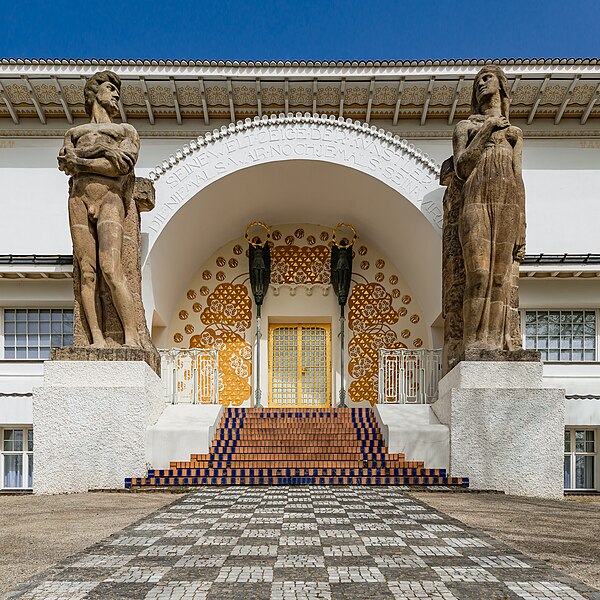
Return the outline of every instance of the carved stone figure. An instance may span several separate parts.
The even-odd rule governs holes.
[[[525,243],[525,194],[522,176],[522,131],[508,122],[510,101],[507,78],[499,67],[493,65],[482,68],[475,78],[472,97],[471,116],[457,124],[453,138],[453,157],[443,164],[441,183],[448,186],[444,199],[443,274],[443,307],[445,315],[445,355],[446,369],[452,368],[462,355],[491,352],[491,358],[507,359],[506,353],[521,349],[518,319],[518,266],[524,257]]]
[[[134,170],[140,147],[139,137],[135,128],[126,123],[113,123],[111,119],[119,114],[120,79],[114,72],[104,71],[91,76],[85,86],[85,107],[91,123],[74,127],[67,131],[58,158],[59,169],[69,175],[69,215],[74,257],[75,318],[74,347],[98,350],[121,348],[149,350],[154,356],[149,362],[156,369],[158,356],[150,338],[141,300],[140,245],[140,212],[154,208],[154,189],[151,181],[135,177]],[[95,352],[95,358],[109,359],[109,352]],[[85,356],[90,359],[93,353],[87,352]],[[66,358],[64,351],[60,358]]]

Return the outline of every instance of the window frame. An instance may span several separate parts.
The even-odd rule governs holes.
[[[595,341],[594,356],[593,360],[586,359],[580,360],[571,359],[567,360],[555,359],[550,360],[548,359],[541,361],[545,363],[564,364],[589,364],[599,362],[600,352],[600,332],[599,328],[600,322],[600,309],[594,308],[538,308],[529,307],[520,309],[520,315],[521,335],[523,348],[526,348],[526,314],[533,312],[537,313],[544,312],[574,312],[593,313],[595,320],[595,333],[594,337]],[[559,333],[559,337],[563,337]],[[583,350],[585,354],[585,348]]]
[[[575,426],[570,426],[565,428],[565,437],[568,432],[569,438],[570,452],[564,451],[564,457],[570,456],[570,479],[571,487],[564,487],[565,491],[572,492],[577,492],[594,491],[598,489],[598,431],[595,427]],[[592,473],[593,479],[593,487],[589,488],[583,488],[573,487],[576,482],[576,458],[579,456],[591,456],[593,459]],[[576,451],[576,431],[584,431],[584,445],[586,444],[585,435],[588,432],[592,432],[593,436],[594,452],[580,451]]]
[[[69,311],[73,314],[73,330],[74,328],[74,305],[30,305],[24,306],[18,305],[9,305],[0,307],[0,360],[12,362],[29,362],[44,361],[50,359],[39,356],[42,346],[38,345],[38,358],[28,356],[24,358],[12,357],[6,357],[6,337],[5,335],[6,311],[15,311],[19,310],[34,311],[38,311],[38,324],[40,323],[39,312],[44,310],[53,311]],[[52,334],[52,316],[50,316],[50,348],[54,347],[51,342]],[[61,322],[62,324],[61,329],[64,329],[64,315]],[[63,330],[60,335],[64,338],[65,334]],[[38,329],[38,342],[40,333]],[[74,330],[70,335],[74,336]],[[30,323],[27,318],[26,323]],[[26,348],[30,348],[29,344]]]
[[[29,432],[31,431],[33,437],[33,429],[31,426],[13,425],[3,425],[0,429],[0,489],[12,491],[29,490],[33,489],[33,478],[31,486],[27,485],[29,480],[29,456],[33,457],[35,444],[32,436],[32,447],[29,451]],[[5,470],[5,456],[22,456],[22,481],[24,485],[20,487],[6,487],[4,484]],[[9,450],[4,450],[4,439],[5,431],[21,431],[23,436],[23,448],[21,451]],[[35,468],[33,464],[33,470],[35,473]]]

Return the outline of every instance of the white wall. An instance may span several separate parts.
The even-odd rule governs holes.
[[[31,308],[43,307],[68,308],[73,307],[73,284],[71,278],[59,280],[0,279],[0,309],[24,307]],[[43,372],[43,361],[25,361],[3,360],[4,343],[2,314],[0,310],[0,393],[26,393],[31,392],[34,386],[41,384]],[[0,422],[8,422],[4,413],[4,404],[0,404]],[[23,398],[17,398],[14,402],[23,404],[31,401]]]
[[[0,397],[0,427],[7,426],[17,426],[24,425],[31,426],[33,422],[32,397]],[[36,384],[37,385],[42,381],[42,376]]]
[[[583,253],[599,251],[595,227],[600,208],[598,201],[600,186],[600,144],[599,140],[549,138],[543,139],[526,138],[524,146],[524,176],[527,193],[528,253]],[[0,144],[0,189],[4,200],[3,223],[3,234],[0,238],[0,254],[38,254],[71,253],[71,244],[68,231],[67,208],[68,178],[57,169],[56,156],[62,144],[62,138],[4,138]],[[192,134],[182,131],[182,138],[143,139],[137,170],[139,175],[143,175],[187,142]],[[413,143],[439,163],[452,154],[450,139],[413,139]]]

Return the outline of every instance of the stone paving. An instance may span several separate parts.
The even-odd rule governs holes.
[[[526,557],[508,546],[441,513],[407,495],[397,487],[352,487],[241,487],[201,488],[60,564],[6,596],[26,600],[140,599],[155,600],[250,600],[369,599],[434,600],[600,600],[600,592],[550,568],[546,563]]]

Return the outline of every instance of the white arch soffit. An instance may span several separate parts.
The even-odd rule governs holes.
[[[379,246],[404,274],[420,303],[425,320],[430,324],[439,316],[441,292],[439,285],[441,266],[442,187],[438,185],[439,166],[405,140],[359,122],[312,115],[281,115],[232,124],[194,140],[149,174],[156,186],[156,207],[151,213],[142,213],[143,251],[143,293],[148,325],[168,322],[185,285],[200,266],[217,248],[240,235],[249,220],[265,218],[271,223],[319,223],[331,225],[348,217],[371,240],[379,239]],[[319,203],[318,181],[338,195],[334,202]],[[315,198],[307,207],[297,188],[297,181],[303,181]],[[239,193],[240,178],[255,191],[250,206]],[[340,170],[330,175],[343,176],[338,189],[323,168],[348,169],[347,176]],[[291,204],[279,202],[289,184],[295,200]],[[230,213],[236,201],[245,203],[240,215]],[[392,217],[378,222],[376,206]],[[369,180],[382,187],[381,191],[364,189]],[[194,227],[200,232],[208,225],[210,234],[194,235]],[[257,191],[257,185],[266,186],[267,197]],[[410,214],[422,217],[415,222]],[[261,173],[258,184],[254,173]]]
[[[376,178],[395,190],[414,205],[427,219],[440,237],[443,219],[442,198],[439,183],[440,166],[408,141],[367,123],[329,116],[298,113],[250,119],[217,129],[193,140],[148,174],[156,188],[156,205],[152,213],[143,213],[142,230],[148,235],[145,247],[144,260],[148,257],[156,241],[169,221],[177,211],[205,187],[232,173],[255,165],[288,160],[319,160],[353,168]]]

